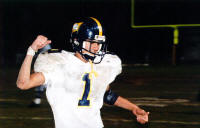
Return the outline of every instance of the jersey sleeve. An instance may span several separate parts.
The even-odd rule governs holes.
[[[36,72],[40,72],[44,75],[45,79],[45,80],[44,84],[48,85],[48,83],[50,83],[53,78],[53,73],[56,69],[57,64],[59,64],[61,59],[59,58],[59,54],[57,53],[46,53],[44,54],[39,54],[35,62],[34,67],[34,71]]]
[[[116,55],[110,55],[108,56],[110,63],[112,69],[111,70],[109,81],[109,83],[113,82],[118,75],[122,72],[122,68],[121,59]]]

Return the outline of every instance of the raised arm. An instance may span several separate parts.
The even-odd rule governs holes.
[[[23,90],[38,86],[39,86],[44,83],[45,79],[42,73],[35,73],[31,74],[31,65],[33,57],[36,51],[37,51],[42,48],[46,45],[52,42],[50,41],[52,40],[48,40],[47,37],[40,35],[39,35],[28,49],[27,54],[20,69],[18,76],[17,81],[16,83],[18,88],[23,89]]]

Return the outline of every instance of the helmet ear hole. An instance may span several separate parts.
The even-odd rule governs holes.
[[[74,44],[78,46],[79,46],[79,42],[76,40],[74,40]]]

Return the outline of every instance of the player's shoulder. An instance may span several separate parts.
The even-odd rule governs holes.
[[[112,82],[117,75],[121,73],[122,69],[122,65],[121,60],[116,54],[112,53],[109,53],[105,54],[105,55],[100,65],[104,67],[104,69],[108,70],[110,73],[110,80],[108,81]]]
[[[107,63],[116,64],[121,64],[121,59],[118,57],[120,56],[118,56],[114,53],[108,52],[110,53],[105,54],[104,59],[103,58],[104,63],[107,62]]]
[[[47,52],[39,54],[34,65],[34,67],[36,71],[40,71],[41,69],[50,70],[56,69],[60,67],[61,66],[66,65],[66,67],[69,63],[69,61],[68,61],[71,54],[72,53],[62,50],[48,50]]]
[[[49,61],[47,62],[52,63],[61,64],[66,63],[66,59],[68,59],[71,55],[73,53],[69,52],[65,51],[66,50],[56,49],[51,49],[47,51],[47,52],[39,54],[37,58],[37,61],[43,62],[44,61]]]
[[[70,52],[60,49],[51,49],[47,51],[47,52],[39,54],[39,56],[43,57],[41,56],[45,57],[48,56],[48,59],[52,57],[58,57],[60,59],[63,57],[67,57],[72,55],[74,53]]]
[[[50,59],[50,58],[55,56],[56,57],[60,57],[61,55],[61,51],[63,50],[57,49],[49,49],[49,50],[43,53],[39,53],[38,57],[36,58],[41,59],[39,58],[44,59]]]

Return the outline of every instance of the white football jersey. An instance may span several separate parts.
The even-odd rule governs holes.
[[[52,109],[54,117],[56,128],[103,128],[102,118],[101,120],[100,110],[103,104],[103,97],[107,87],[115,78],[119,74],[121,73],[121,60],[116,55],[106,54],[100,64],[95,64],[85,63],[78,58],[74,56],[74,53],[63,51],[60,53],[50,53],[40,54],[37,59],[35,63],[34,68],[35,72],[42,72],[45,78],[45,83],[47,87],[46,93],[48,101]]]

